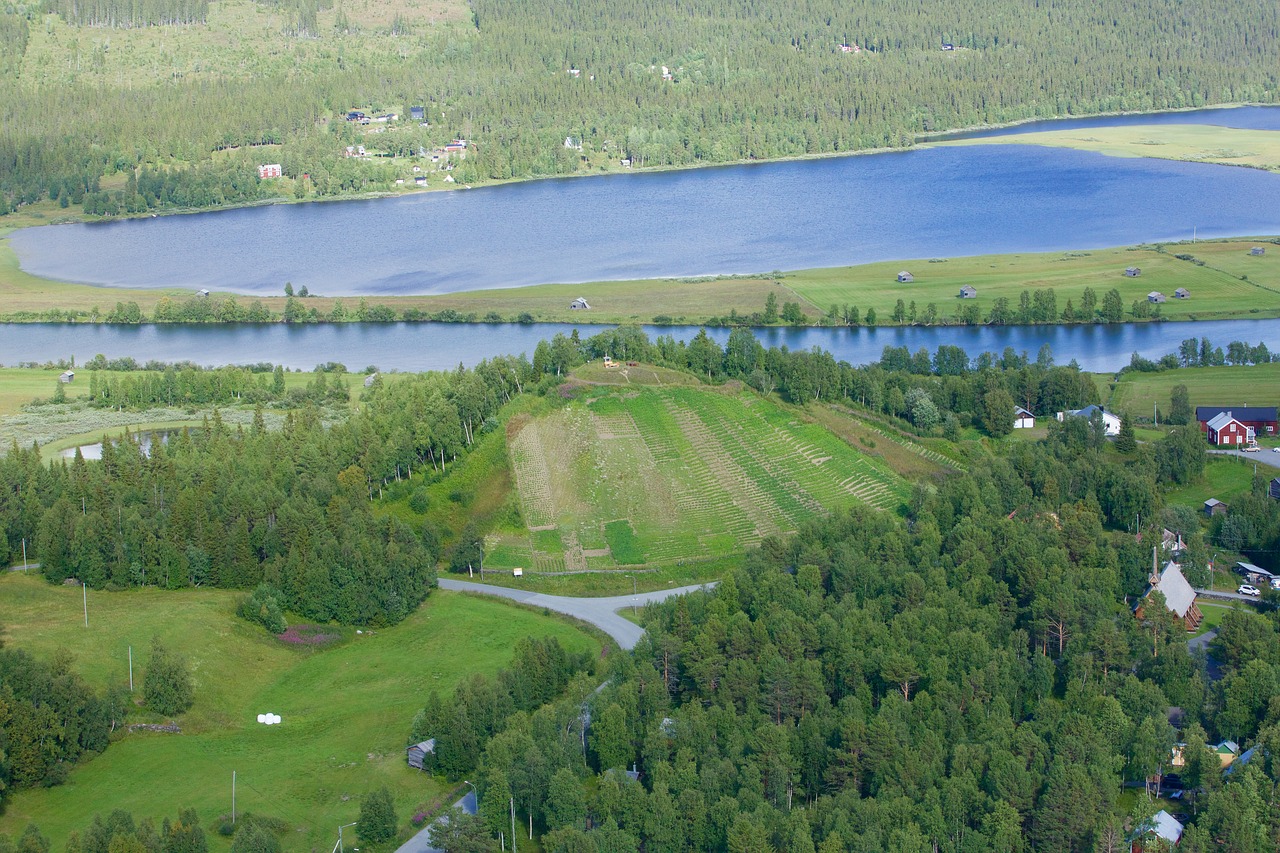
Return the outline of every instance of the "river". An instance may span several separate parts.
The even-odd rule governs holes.
[[[286,281],[320,295],[431,293],[547,283],[750,272],[844,265],[884,260],[1092,248],[1188,238],[1280,233],[1280,175],[1253,169],[1155,160],[1117,158],[1066,149],[1013,145],[936,148],[810,160],[538,181],[363,201],[277,205],[187,215],[25,229],[9,237],[25,271],[48,278],[117,287],[203,287],[253,294],[280,294]],[[1280,107],[1243,107],[1140,117],[1116,116],[1027,125],[998,132],[1172,121],[1280,129]]]
[[[243,364],[264,361],[304,370],[334,360],[357,372],[371,365],[385,371],[444,370],[505,354],[532,354],[537,342],[576,327],[558,324],[466,324],[394,323],[387,324],[255,325],[164,325],[16,324],[0,325],[0,365],[75,359],[81,365],[99,352],[110,358],[130,356],[141,362],[190,360],[203,365]],[[1280,319],[1075,326],[824,328],[766,328],[754,330],[763,344],[798,349],[819,347],[856,366],[878,360],[887,345],[934,351],[939,345],[957,345],[974,357],[985,351],[1002,352],[1007,346],[1035,357],[1042,345],[1048,344],[1060,364],[1075,359],[1086,371],[1113,372],[1128,363],[1133,352],[1153,359],[1176,350],[1183,339],[1205,337],[1224,348],[1229,341],[1265,342],[1272,351],[1280,350]],[[650,337],[666,333],[686,341],[698,332],[696,327],[645,327]],[[728,339],[729,329],[709,329],[708,334],[722,344]],[[588,337],[607,327],[578,326],[581,336]]]

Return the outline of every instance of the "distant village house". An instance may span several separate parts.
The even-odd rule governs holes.
[[[914,281],[913,275],[909,272],[904,270],[899,272],[897,276],[897,281],[901,283],[908,283]]]
[[[1190,297],[1189,291],[1185,288],[1177,288],[1174,292],[1174,297],[1177,299],[1186,299]]]
[[[282,168],[281,164],[264,164],[258,166],[258,175],[260,179],[277,178],[282,176]]]
[[[1228,509],[1228,505],[1215,498],[1210,498],[1204,502],[1203,507],[1206,517],[1225,514]]]
[[[1156,291],[1148,292],[1147,298],[1150,303],[1162,303],[1166,302],[1166,297],[1162,292]]]
[[[1014,429],[1035,428],[1035,416],[1028,410],[1020,406],[1016,406],[1014,412],[1014,425]]]
[[[570,309],[575,310],[589,310],[590,306],[585,298],[581,297],[577,297],[570,305]]]
[[[410,106],[410,115],[412,120],[419,121],[423,121],[425,118],[425,108],[422,106]]]
[[[406,750],[408,766],[413,767],[420,770],[424,769],[424,763],[428,755],[434,756],[435,752],[435,739],[433,738],[410,746]]]
[[[68,370],[62,373],[59,377],[59,382],[65,384],[73,383],[75,375],[74,371]]]
[[[1140,268],[1132,266],[1125,268],[1124,275],[1130,277],[1138,277],[1141,273]]]
[[[1101,415],[1105,435],[1109,437],[1118,436],[1120,428],[1120,418],[1096,405],[1091,405],[1082,409],[1056,413],[1056,417],[1059,422],[1064,422],[1066,417],[1080,417],[1090,421],[1096,412]]]
[[[1233,416],[1231,410],[1219,414],[1207,422],[1205,430],[1209,443],[1215,446],[1235,446],[1256,444],[1256,434],[1254,429]]]
[[[959,298],[964,299],[971,299],[976,297],[977,293],[976,289],[969,285],[965,285],[960,288],[959,294]]]
[[[1251,248],[1250,255],[1255,256],[1260,256],[1265,254],[1265,248],[1256,246]]]

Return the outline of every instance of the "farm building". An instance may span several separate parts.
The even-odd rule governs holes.
[[[1144,604],[1152,593],[1158,591],[1163,595],[1167,609],[1182,621],[1187,631],[1195,631],[1204,617],[1196,604],[1196,593],[1181,572],[1180,565],[1170,560],[1159,573],[1153,573],[1149,579],[1149,587],[1135,611],[1138,618],[1142,618]]]
[[[969,285],[965,285],[960,288],[959,294],[959,298],[964,299],[971,299],[976,297],[977,293],[976,289]]]
[[[1280,477],[1275,477],[1270,480],[1268,490],[1268,495],[1273,499],[1280,500]]]
[[[1206,423],[1206,433],[1209,443],[1215,446],[1227,446],[1256,444],[1256,434],[1254,428],[1247,425],[1233,416],[1231,410],[1221,413]]]
[[[1206,516],[1210,517],[1227,513],[1228,505],[1215,498],[1210,498],[1204,502],[1203,506]]]
[[[1066,417],[1079,417],[1087,419],[1091,419],[1095,413],[1100,413],[1103,423],[1105,436],[1113,437],[1119,434],[1120,426],[1120,418],[1096,405],[1091,405],[1082,409],[1056,413],[1056,417],[1059,422],[1063,422]]]
[[[914,281],[913,275],[909,272],[904,270],[899,272],[897,276],[897,281],[901,283],[909,283]]]
[[[1166,301],[1166,297],[1162,292],[1156,291],[1152,291],[1147,294],[1147,298],[1150,303],[1163,303]]]
[[[1255,256],[1260,256],[1265,254],[1265,248],[1255,246],[1250,249],[1250,255]]]
[[[1166,811],[1162,809],[1138,827],[1137,831],[1129,838],[1131,853],[1142,853],[1147,850],[1164,849],[1172,849],[1178,845],[1183,833],[1184,825]]]
[[[1174,297],[1177,299],[1186,299],[1190,297],[1189,291],[1185,288],[1177,288],[1174,292]]]
[[[197,291],[197,296],[202,297],[207,297],[210,295],[210,291],[206,288],[202,288]]]
[[[1207,431],[1209,422],[1222,413],[1227,412],[1244,425],[1253,429],[1256,434],[1274,435],[1277,430],[1277,407],[1252,407],[1243,406],[1196,406],[1196,419],[1203,431]]]
[[[74,371],[68,370],[62,373],[59,377],[59,382],[66,384],[73,383],[75,375]]]
[[[426,756],[435,754],[435,739],[434,738],[409,746],[406,751],[408,766],[420,769],[424,769],[424,763],[426,760]]]
[[[1030,428],[1035,428],[1035,416],[1028,410],[1020,406],[1016,406],[1014,412],[1014,423],[1013,425],[1015,429]]]
[[[1141,272],[1140,268],[1131,266],[1125,269],[1124,275],[1130,277],[1136,277],[1140,276]]]
[[[443,151],[447,153],[460,153],[465,155],[467,147],[467,141],[463,139],[454,139],[443,147]]]
[[[573,310],[589,310],[591,306],[588,303],[586,299],[582,297],[578,297],[568,306]]]
[[[258,175],[260,179],[277,178],[282,176],[282,168],[281,164],[264,164],[258,166]]]

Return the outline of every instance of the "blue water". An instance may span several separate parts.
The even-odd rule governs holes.
[[[110,358],[130,356],[141,362],[190,360],[203,365],[243,364],[264,361],[302,369],[335,360],[358,372],[371,364],[385,371],[444,370],[500,355],[532,354],[537,342],[575,327],[561,324],[390,324],[258,325],[156,325],[20,324],[0,325],[0,364],[11,366],[21,363],[76,359],[81,365],[100,352]],[[762,344],[806,350],[816,346],[855,366],[878,360],[886,346],[934,350],[941,345],[957,345],[974,357],[985,351],[1001,353],[1007,346],[1034,359],[1042,345],[1049,344],[1059,364],[1076,360],[1085,370],[1107,372],[1126,365],[1134,351],[1152,360],[1177,349],[1182,339],[1206,337],[1224,348],[1229,341],[1265,342],[1272,351],[1280,350],[1280,319],[1265,320],[1205,321],[1106,326],[950,327],[894,327],[879,329],[756,329]],[[698,330],[692,327],[649,327],[648,335],[669,334],[687,342]],[[708,329],[708,334],[722,344],[728,339],[729,329]],[[580,326],[580,335],[588,337],[607,327]]]
[[[931,149],[802,161],[542,181],[374,200],[274,206],[116,222],[49,226],[17,232],[10,239],[26,271],[55,279],[124,287],[201,287],[257,294],[279,294],[287,281],[321,295],[432,293],[543,283],[768,271],[842,265],[884,260],[1092,248],[1188,238],[1280,233],[1280,175],[1251,169],[1115,157],[1028,145]],[[1143,116],[1108,116],[1054,127],[1176,121],[1280,128],[1280,106]]]

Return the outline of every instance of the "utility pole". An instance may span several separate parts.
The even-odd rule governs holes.
[[[233,827],[236,820],[236,771],[233,770],[232,785],[232,805],[231,814]]]
[[[132,651],[131,644],[128,648],[129,662],[129,673],[130,693],[134,691],[133,671],[132,664]]]
[[[84,624],[87,629],[89,625],[87,611],[87,584],[82,581],[82,590],[84,610]]]
[[[510,799],[511,822],[512,828],[512,853],[516,853],[516,829],[514,803],[514,798],[513,795]]]
[[[27,560],[27,554],[26,549],[25,538],[22,539],[23,563],[23,568],[25,573],[28,569]]]
[[[356,825],[356,822],[343,825],[339,825],[338,853],[344,853],[343,840],[343,829]]]

